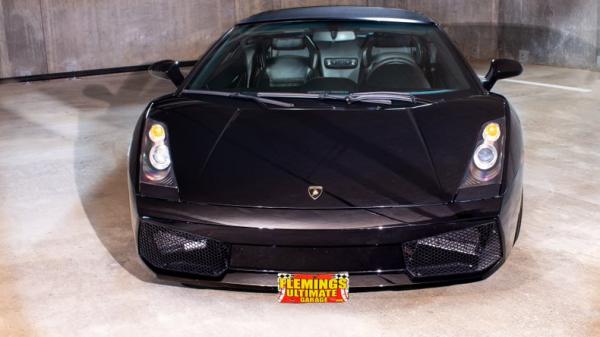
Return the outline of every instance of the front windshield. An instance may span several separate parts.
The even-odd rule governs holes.
[[[344,94],[375,91],[400,92],[415,94],[439,94],[447,92],[476,90],[467,76],[468,71],[435,25],[360,21],[321,21],[317,22],[285,22],[237,26],[222,44],[209,57],[209,61],[194,76],[186,89],[254,93],[315,93]]]

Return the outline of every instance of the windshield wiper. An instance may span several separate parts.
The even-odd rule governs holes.
[[[243,94],[238,92],[228,92],[208,90],[193,90],[187,89],[182,91],[182,93],[197,94],[201,95],[218,96],[222,97],[243,99],[252,100],[259,103],[264,104],[268,104],[282,107],[291,108],[295,106],[293,103],[289,103],[257,96]]]
[[[375,104],[392,105],[394,101],[398,101],[409,102],[414,104],[419,103],[432,103],[432,101],[419,98],[411,94],[394,92],[359,92],[346,95],[342,95],[323,93],[316,94],[306,93],[282,93],[261,92],[257,93],[257,97],[285,98],[291,98],[329,100],[340,100],[350,104],[357,102],[371,103]]]
[[[350,104],[354,102],[361,102],[377,104],[391,105],[393,100],[387,99],[382,99],[367,97],[352,97],[352,95],[340,95],[324,93],[320,94],[300,93],[288,93],[266,92],[261,92],[257,93],[257,97],[287,98],[309,99],[326,100],[337,100],[344,101]]]
[[[414,104],[419,103],[423,103],[427,104],[429,103],[433,103],[433,101],[421,98],[409,93],[397,92],[391,92],[380,91],[376,92],[355,92],[347,96],[352,100],[360,101],[366,99],[375,99],[397,101],[410,102]]]

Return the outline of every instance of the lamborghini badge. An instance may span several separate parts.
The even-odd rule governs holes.
[[[310,197],[314,200],[316,200],[321,196],[323,191],[323,187],[321,186],[309,186],[308,189],[308,193]]]

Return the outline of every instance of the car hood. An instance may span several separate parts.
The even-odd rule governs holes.
[[[156,105],[151,117],[165,123],[168,129],[174,168],[181,200],[189,202],[258,207],[311,208],[344,208],[447,203],[452,199],[463,177],[483,123],[504,116],[504,101],[494,96],[478,96],[411,108],[376,109],[354,106],[342,109],[318,108],[268,109],[254,103],[235,106],[240,101],[233,101],[231,105],[213,103],[181,97]],[[324,192],[316,201],[307,194],[309,186],[321,186]]]

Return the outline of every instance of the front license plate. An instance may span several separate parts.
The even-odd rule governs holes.
[[[283,273],[278,273],[278,301],[281,303],[340,303],[347,302],[349,298],[349,274],[346,272],[331,274],[305,274]]]

